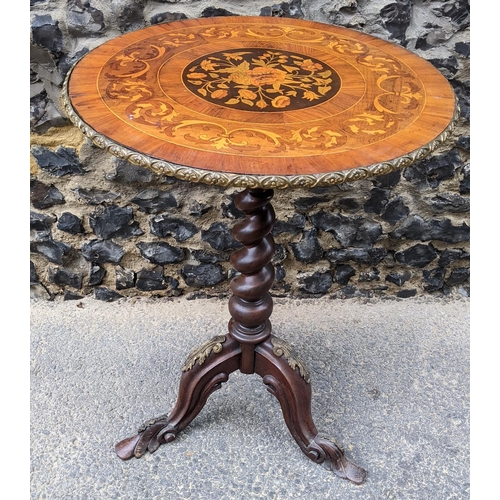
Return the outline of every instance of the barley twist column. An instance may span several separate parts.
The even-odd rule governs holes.
[[[271,233],[275,220],[274,210],[270,202],[274,194],[273,189],[246,189],[238,194],[235,199],[235,206],[246,215],[245,219],[234,225],[233,232],[235,239],[243,244],[243,248],[234,251],[231,257],[231,264],[240,274],[233,278],[230,286],[233,294],[229,301],[229,310],[231,317],[229,324],[229,331],[231,336],[240,343],[242,353],[240,371],[249,374],[254,373],[254,346],[269,338],[271,334],[271,324],[269,320],[273,309],[273,303],[269,291],[274,281],[275,274],[274,267],[271,261],[274,254],[274,240]]]

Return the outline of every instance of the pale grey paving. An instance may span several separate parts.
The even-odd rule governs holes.
[[[317,427],[344,447],[348,456],[369,471],[367,482],[359,487],[341,479],[304,456],[288,432],[278,402],[266,390],[259,376],[233,374],[223,388],[212,395],[202,412],[174,442],[161,446],[156,453],[126,462],[117,459],[113,449],[116,442],[135,433],[141,422],[170,411],[176,398],[181,366],[190,350],[214,335],[226,333],[227,305],[225,300],[147,299],[121,299],[110,304],[87,297],[79,301],[31,301],[31,499],[72,500],[154,499],[161,500],[246,500],[261,499],[464,500],[470,498],[469,477],[469,299],[340,300],[276,300],[272,320],[275,334],[293,344],[308,366],[312,376],[313,397],[312,410]]]

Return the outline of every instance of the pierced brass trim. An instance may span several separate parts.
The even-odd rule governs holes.
[[[290,367],[294,370],[298,368],[300,374],[304,381],[309,384],[311,380],[309,371],[306,366],[304,362],[297,353],[292,346],[285,341],[274,336],[271,336],[271,343],[273,346],[273,352],[277,357],[284,356],[288,363]]]
[[[407,154],[389,161],[342,171],[304,175],[254,175],[223,173],[179,165],[143,154],[125,147],[100,134],[81,119],[71,104],[68,93],[68,82],[76,62],[66,76],[62,89],[61,102],[67,116],[74,125],[90,140],[98,147],[121,159],[150,170],[158,174],[174,177],[180,180],[224,187],[276,189],[297,188],[310,188],[336,185],[348,182],[352,182],[390,173],[407,167],[429,155],[448,139],[460,116],[460,110],[457,102],[454,117],[446,129],[438,136],[427,144]]]
[[[212,352],[217,353],[221,352],[223,347],[222,344],[226,341],[226,336],[216,336],[206,342],[192,352],[188,357],[184,365],[181,370],[184,372],[191,370],[198,360],[199,365],[202,365],[205,360]]]

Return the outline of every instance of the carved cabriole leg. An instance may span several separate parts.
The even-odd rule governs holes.
[[[256,357],[255,372],[261,376],[269,391],[279,400],[285,421],[290,432],[305,455],[317,463],[322,463],[340,477],[347,479],[357,484],[363,483],[366,477],[366,471],[346,458],[342,450],[330,439],[320,436],[312,419],[311,410],[311,386],[309,382],[309,373],[302,361],[294,352],[287,343],[273,336],[270,340],[256,347]]]
[[[148,451],[152,453],[157,450],[160,445],[174,440],[179,432],[183,430],[199,413],[204,406],[209,396],[216,390],[220,388],[222,383],[227,381],[230,374],[239,369],[240,364],[241,350],[237,342],[229,336],[220,336],[208,341],[190,355],[185,363],[180,381],[177,403],[169,416],[164,415],[149,421],[142,425],[137,434],[118,443],[115,447],[116,454],[123,460],[127,460],[133,457],[139,458]]]
[[[270,202],[274,194],[273,190],[255,189],[247,189],[237,194],[234,205],[246,215],[245,219],[235,224],[233,231],[234,238],[243,244],[243,248],[234,251],[231,256],[231,265],[240,273],[231,282],[232,296],[229,301],[229,310],[232,318],[229,323],[229,333],[241,344],[242,354],[240,372],[248,374],[254,373],[254,346],[266,340],[271,335],[271,325],[269,319],[273,309],[273,303],[269,291],[274,281],[275,274],[274,267],[271,261],[275,251],[274,240],[271,234],[275,220],[275,214]]]
[[[273,190],[247,189],[235,197],[235,206],[246,214],[245,219],[234,226],[233,236],[244,245],[242,249],[232,252],[231,263],[240,274],[231,281],[232,296],[229,303],[229,309],[232,318],[229,325],[230,334],[241,344],[242,354],[240,371],[244,373],[256,373],[260,375],[271,393],[277,397],[281,405],[286,423],[291,433],[304,453],[317,463],[323,463],[339,476],[360,484],[365,480],[366,472],[346,458],[341,450],[333,441],[319,436],[311,415],[311,391],[309,373],[303,362],[287,343],[271,335],[271,324],[269,320],[273,306],[269,292],[274,280],[274,267],[271,262],[274,252],[274,241],[271,233],[275,220],[275,214],[270,202],[273,196]]]

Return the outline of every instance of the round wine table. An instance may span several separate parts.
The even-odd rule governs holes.
[[[86,54],[69,72],[63,90],[63,103],[68,117],[93,143],[116,156],[157,172],[187,181],[241,188],[234,203],[246,216],[233,227],[233,236],[243,245],[231,255],[231,263],[237,272],[231,283],[229,331],[211,339],[191,353],[183,366],[177,402],[171,413],[146,422],[135,435],[116,444],[116,454],[125,460],[158,450],[159,445],[172,441],[199,413],[209,397],[235,371],[259,374],[270,392],[279,400],[286,424],[302,451],[315,462],[325,464],[337,475],[358,484],[364,482],[367,472],[347,458],[333,440],[319,435],[311,416],[311,377],[302,359],[287,342],[272,334],[270,319],[273,303],[269,292],[274,280],[272,229],[276,218],[270,202],[276,189],[328,186],[389,173],[425,157],[448,138],[458,113],[454,94],[446,79],[428,62],[395,44],[352,30],[304,20],[268,17],[226,17],[183,20],[149,27],[112,39]]]

